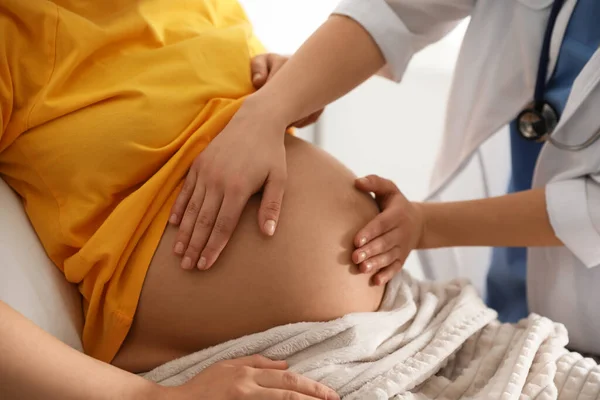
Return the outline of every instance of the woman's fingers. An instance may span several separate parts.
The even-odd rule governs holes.
[[[267,81],[269,74],[269,65],[268,67],[269,55],[267,54],[263,54],[257,56],[252,59],[251,64],[251,77],[253,85],[256,89],[260,89]]]
[[[218,216],[217,216],[208,241],[201,253],[197,266],[201,270],[205,270],[211,268],[227,244],[233,233],[249,197],[244,195],[242,188],[230,190],[225,192]]]
[[[258,217],[260,230],[265,234],[269,236],[274,236],[282,205],[286,181],[286,172],[284,171],[278,174],[272,173],[267,179],[263,193]]]
[[[287,61],[287,58],[282,56],[276,55],[269,55],[267,63],[268,64],[269,74],[268,72],[267,82],[272,79],[275,74],[280,70]]]
[[[184,182],[184,184],[177,198],[175,203],[172,208],[170,217],[169,222],[175,225],[179,224],[181,221],[187,206],[194,192],[196,185],[196,172],[194,168],[189,170],[189,171]]]
[[[396,274],[400,272],[403,266],[403,262],[397,261],[388,267],[380,271],[375,275],[374,275],[372,279],[374,284],[379,286],[387,284]]]
[[[326,386],[298,374],[293,373],[289,371],[283,371],[263,370],[257,372],[256,379],[257,384],[267,389],[272,389],[264,393],[266,398],[280,399],[284,400],[289,398],[306,399],[339,400],[339,396],[331,389]],[[289,392],[297,393],[298,397],[291,397]],[[278,395],[282,397],[268,397],[271,395]]]
[[[326,397],[315,397],[298,393],[297,392],[279,389],[261,388],[255,392],[257,393],[253,393],[246,399],[251,400],[312,400],[325,399],[329,400],[334,398],[330,396]],[[335,399],[339,399],[339,396],[335,398]]]
[[[263,369],[283,370],[287,369],[287,362],[283,361],[275,361],[260,355],[251,355],[253,356],[248,356],[226,361],[227,364],[234,365],[246,366],[254,368]]]
[[[200,255],[206,244],[210,235],[221,207],[223,197],[223,193],[214,188],[207,188],[203,203],[197,215],[193,231],[181,263],[182,268],[187,269],[193,269],[199,262]]]
[[[326,386],[302,376],[285,370],[287,369],[287,363],[284,361],[273,361],[265,357],[256,355],[224,362],[234,366],[242,366],[255,368],[255,371],[249,370],[251,377],[255,384],[265,389],[256,392],[258,399],[288,400],[286,399],[311,400],[319,399],[324,400],[339,400],[340,398],[334,391]]]
[[[196,184],[194,188],[193,192],[182,213],[183,217],[180,217],[179,230],[177,234],[174,246],[174,252],[179,255],[184,255],[192,237],[197,219],[205,197],[205,187],[201,184]]]
[[[263,54],[253,58],[251,62],[251,72],[252,82],[256,89],[259,89],[265,85],[281,68],[287,60],[287,58],[276,54]]]

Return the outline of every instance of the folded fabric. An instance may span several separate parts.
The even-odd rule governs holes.
[[[487,308],[467,281],[457,280],[446,283],[419,282],[403,272],[389,283],[379,312],[351,314],[339,319],[322,323],[300,323],[282,326],[227,342],[170,362],[144,375],[148,379],[167,386],[181,385],[204,369],[218,361],[258,354],[277,360],[287,360],[291,370],[327,385],[335,390],[345,399],[526,399],[596,399],[600,394],[600,367],[592,360],[566,350],[567,333],[563,326],[535,314],[515,325],[498,323],[494,310]]]

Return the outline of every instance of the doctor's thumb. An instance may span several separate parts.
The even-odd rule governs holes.
[[[371,192],[378,196],[381,196],[389,194],[398,192],[398,188],[393,182],[389,180],[376,175],[370,175],[366,177],[355,179],[355,186],[360,190],[364,192]]]

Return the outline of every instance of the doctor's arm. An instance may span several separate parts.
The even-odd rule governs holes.
[[[421,0],[344,0],[330,18],[312,35],[270,81],[247,102],[256,109],[265,108],[273,111],[273,115],[289,124],[310,114],[346,94],[374,74],[400,81],[412,56],[421,49],[443,37],[472,12],[474,0],[431,0],[425,6]]]
[[[376,43],[366,30],[357,22],[344,16],[334,15],[328,19],[264,86],[247,100],[245,106],[254,109],[269,109],[274,117],[278,118],[288,125],[318,110],[347,93],[381,69],[386,62]]]
[[[370,176],[356,181],[357,188],[365,192],[374,193],[382,212],[357,233],[355,240],[356,249],[351,257],[363,273],[379,272],[373,278],[375,284],[386,284],[401,268],[412,249],[428,249],[446,247],[476,246],[515,247],[558,246],[563,245],[562,238],[569,238],[572,234],[560,235],[566,231],[578,231],[577,225],[584,225],[578,217],[572,223],[573,212],[565,198],[561,193],[566,187],[555,190],[553,184],[546,187],[498,197],[468,201],[432,203],[418,203],[408,201],[393,182],[376,176]],[[582,236],[590,241],[597,240],[597,231],[591,240],[589,232]],[[583,216],[587,213],[586,209],[578,214]],[[585,196],[585,191],[580,191],[579,196]],[[580,237],[575,243],[582,242]],[[579,244],[580,248],[587,246]]]
[[[418,246],[424,248],[459,246],[501,246],[534,247],[564,246],[584,265],[589,268],[600,266],[600,171],[592,174],[550,182],[545,187],[499,197],[479,200],[450,203],[427,203],[416,206],[422,210],[424,223],[424,232]],[[597,154],[597,149],[591,149],[590,154]]]
[[[498,197],[468,201],[441,203],[420,203],[424,224],[423,233],[417,247],[421,249],[467,246],[518,247],[559,246],[563,244],[556,235],[550,221],[547,209],[545,188],[539,188]]]
[[[408,201],[393,182],[376,176],[358,179],[355,186],[362,191],[374,193],[382,212],[357,233],[352,258],[362,272],[379,272],[373,277],[375,284],[385,284],[400,270],[408,255],[414,249],[427,249],[447,247],[479,246],[502,247],[543,247],[564,246],[588,268],[600,265],[600,172],[593,174],[550,182],[544,187],[492,198],[456,202],[420,203]]]
[[[564,246],[584,265],[589,268],[600,265],[600,171],[592,174],[549,182],[545,187],[495,198],[453,203],[429,203],[420,205],[424,215],[424,232],[419,247],[426,248],[457,246],[504,246],[535,247]],[[597,154],[598,149],[590,149],[590,154]]]

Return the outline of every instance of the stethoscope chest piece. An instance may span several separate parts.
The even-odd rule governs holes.
[[[550,43],[554,26],[561,8],[566,0],[555,0],[553,4],[544,36],[536,80],[534,96],[534,101],[527,106],[517,117],[516,121],[519,134],[525,139],[530,141],[541,142],[548,141],[556,147],[562,150],[573,151],[579,151],[587,148],[600,139],[600,129],[586,141],[575,145],[562,143],[553,138],[552,134],[558,124],[559,116],[557,112],[544,98],[548,68],[550,56]]]
[[[558,123],[558,114],[554,108],[547,102],[543,102],[541,105],[534,102],[529,105],[518,115],[517,119],[518,129],[522,137],[527,140],[541,142],[547,139],[552,134]]]

